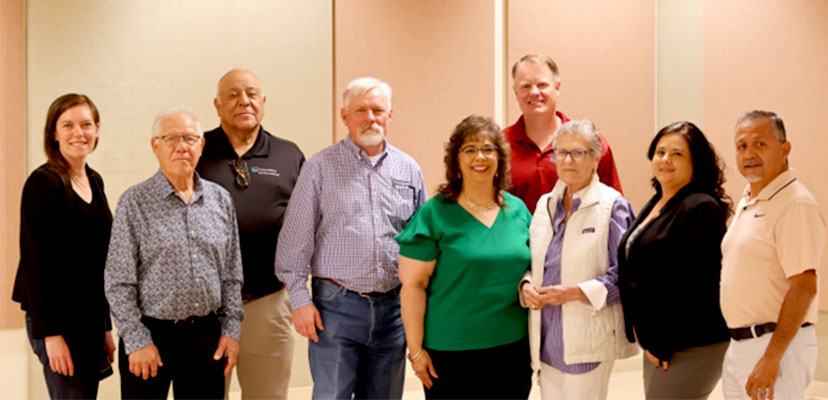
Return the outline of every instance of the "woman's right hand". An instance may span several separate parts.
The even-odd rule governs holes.
[[[62,335],[46,336],[44,340],[50,367],[53,372],[66,376],[74,376],[74,367],[70,351]]]
[[[411,363],[413,369],[418,377],[426,388],[429,389],[433,386],[432,378],[438,378],[431,359],[430,356],[425,349],[422,349],[422,355],[415,361]]]
[[[526,281],[521,284],[521,294],[523,298],[524,304],[531,309],[535,310],[539,309],[543,307],[543,303],[538,292],[536,287],[531,283]]]
[[[660,360],[647,350],[645,350],[645,355],[650,362],[654,364],[656,368],[663,368],[664,371],[667,371],[669,367],[669,362]]]

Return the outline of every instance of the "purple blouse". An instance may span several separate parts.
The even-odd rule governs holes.
[[[598,367],[600,362],[565,364],[563,357],[564,351],[561,315],[561,306],[547,306],[541,309],[541,361],[565,373],[576,374],[586,373]],[[595,278],[606,286],[607,292],[607,305],[619,302],[620,298],[616,284],[618,277],[618,268],[617,251],[621,237],[634,220],[634,213],[629,203],[623,197],[618,197],[613,203],[610,221],[608,243],[608,266],[605,274]],[[562,196],[557,205],[553,220],[553,227],[554,235],[548,248],[544,264],[543,286],[557,285],[561,284],[561,259],[563,244],[563,239],[566,232],[566,224],[562,223],[566,215]],[[576,197],[572,204],[572,213],[577,211],[582,200]]]

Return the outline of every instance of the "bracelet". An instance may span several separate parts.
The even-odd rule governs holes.
[[[423,357],[425,353],[425,351],[422,347],[418,352],[412,355],[410,352],[408,357],[409,359],[412,363],[413,363],[417,361]]]

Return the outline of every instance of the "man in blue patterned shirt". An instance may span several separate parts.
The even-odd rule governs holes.
[[[216,184],[199,178],[195,171],[204,143],[201,126],[193,113],[181,109],[168,109],[159,114],[154,123],[151,144],[160,165],[159,171],[149,179],[128,189],[121,197],[115,214],[105,270],[105,292],[121,338],[119,361],[122,398],[166,398],[172,380],[176,398],[209,398],[220,399],[224,397],[224,377],[236,363],[240,325],[244,315],[241,299],[242,275],[237,223],[234,206],[228,192]]]
[[[312,156],[303,166],[288,207],[277,250],[276,271],[278,278],[285,283],[292,303],[295,330],[309,339],[310,368],[314,382],[313,398],[401,398],[404,376],[405,354],[405,338],[399,305],[398,246],[394,239],[426,198],[423,176],[418,164],[410,157],[388,143],[384,135],[392,116],[391,90],[387,83],[374,78],[359,78],[349,83],[343,95],[342,119],[350,136]],[[306,286],[308,274],[312,276],[312,298]]]

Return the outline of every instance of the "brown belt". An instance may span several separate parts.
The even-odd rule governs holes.
[[[319,278],[331,283],[336,286],[340,289],[344,289],[356,294],[362,297],[367,298],[378,298],[385,297],[391,295],[398,295],[400,288],[399,286],[386,292],[365,292],[363,293],[354,291],[347,288],[336,281],[330,278]]]

